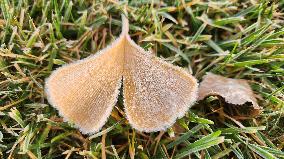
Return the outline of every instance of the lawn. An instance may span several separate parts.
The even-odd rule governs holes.
[[[268,159],[279,158],[284,158],[284,27],[284,1],[249,0],[245,1],[239,0],[208,1],[202,0],[141,0],[125,2],[118,2],[114,0],[97,1],[93,0],[0,0],[0,7],[0,158],[33,158],[113,158],[117,159],[136,158],[140,159],[163,158],[204,158],[209,159],[226,158],[251,159],[262,158]],[[84,135],[71,123],[65,122],[55,109],[48,103],[44,89],[44,81],[56,68],[89,56],[104,48],[118,37],[121,31],[121,14],[126,4],[130,23],[130,36],[137,44],[168,62],[184,68],[200,81],[207,71],[226,77],[247,80],[255,94],[259,105],[263,108],[261,113],[256,116],[251,112],[249,103],[242,105],[233,105],[225,102],[223,98],[216,96],[211,96],[194,104],[183,118],[179,119],[173,126],[165,131],[150,133],[139,132],[130,126],[125,116],[122,95],[120,95],[108,121],[100,132],[90,135]]]

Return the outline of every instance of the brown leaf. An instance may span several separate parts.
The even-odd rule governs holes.
[[[227,78],[219,75],[216,75],[212,73],[208,73],[203,77],[203,81],[200,83],[198,100],[201,100],[208,96],[212,95],[216,95],[220,96],[224,98],[225,102],[235,105],[243,105],[247,103],[251,103],[252,107],[254,110],[251,115],[257,115],[259,114],[261,109],[262,109],[257,103],[257,101],[254,94],[246,80],[238,79]]]
[[[123,91],[125,111],[130,124],[137,130],[148,132],[164,130],[172,125],[176,119],[182,117],[188,109],[195,101],[197,97],[197,82],[195,78],[182,69],[165,62],[157,57],[153,56],[151,52],[147,52],[133,42],[128,34],[128,21],[123,15],[123,26],[121,35],[115,42],[95,55],[71,64],[66,65],[54,71],[46,82],[45,86],[48,100],[52,105],[58,109],[60,113],[66,120],[74,122],[77,127],[84,133],[94,133],[101,129],[110,114],[113,107],[117,100],[122,77],[123,79]]]
[[[129,38],[129,42],[125,44],[125,58],[129,62],[126,62],[124,67],[123,82],[124,87],[123,89],[125,101],[125,106],[126,114],[131,125],[138,130],[149,132],[150,131],[156,131],[163,130],[167,127],[171,126],[177,118],[181,118],[188,109],[188,105],[194,102],[196,98],[195,94],[197,87],[196,80],[185,71],[168,63],[167,63],[147,52],[138,46]]]
[[[123,49],[123,41],[119,40],[110,45],[112,46],[105,49],[95,55],[68,65],[66,65],[54,71],[46,82],[45,88],[48,99],[51,105],[55,106],[59,111],[59,112],[65,119],[74,123],[79,127],[82,132],[91,132],[100,129],[107,119],[111,112],[113,107],[116,102],[121,82],[123,67],[120,63],[123,63],[123,54],[119,51]]]

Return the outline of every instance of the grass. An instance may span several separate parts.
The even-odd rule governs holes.
[[[168,1],[144,0],[132,1],[128,3],[129,18],[131,23],[130,30],[131,37],[141,46],[152,51],[157,55],[174,64],[185,68],[200,80],[205,73],[209,71],[228,77],[247,79],[257,96],[259,105],[263,107],[263,111],[260,116],[238,119],[226,110],[231,106],[223,102],[221,98],[211,97],[198,103],[190,109],[185,117],[181,119],[171,128],[164,132],[150,133],[143,133],[133,130],[125,119],[121,96],[112,114],[102,131],[92,136],[83,135],[70,124],[62,121],[56,110],[49,105],[44,94],[44,79],[50,75],[51,71],[62,65],[88,56],[103,48],[119,35],[121,25],[120,16],[124,3],[112,0],[106,1],[72,0],[0,0],[0,39],[1,43],[0,54],[0,158],[99,158],[103,157],[121,159],[130,157],[143,159],[152,158],[189,158],[220,158],[263,158],[267,159],[276,158],[284,158],[284,77],[284,1],[224,1],[182,0]],[[242,111],[246,112],[247,108]]]

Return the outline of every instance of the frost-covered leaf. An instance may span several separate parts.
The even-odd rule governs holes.
[[[223,97],[226,102],[235,105],[243,105],[249,102],[252,106],[253,111],[254,110],[252,115],[256,115],[260,113],[261,108],[257,103],[257,101],[254,94],[246,80],[238,79],[227,78],[219,75],[216,75],[212,73],[208,73],[203,77],[203,81],[200,84],[199,91],[199,95],[198,100],[201,100],[208,96],[213,95],[217,95]]]
[[[189,105],[195,101],[197,89],[196,80],[186,72],[180,68],[176,67],[157,58],[150,53],[146,52],[129,39],[130,42],[126,43],[125,48],[125,59],[129,60],[125,64],[123,78],[123,89],[125,101],[126,114],[131,125],[138,130],[148,132],[153,131],[157,131],[165,129],[172,125],[176,119],[182,117],[188,109]]]
[[[60,113],[65,119],[74,123],[84,133],[94,133],[101,129],[101,128],[107,120],[116,101],[121,83],[123,77],[123,87],[124,103],[127,117],[131,125],[138,130],[147,132],[163,130],[169,127],[174,123],[176,119],[182,117],[188,109],[195,101],[197,97],[197,82],[195,78],[180,68],[165,62],[157,57],[153,56],[151,52],[147,52],[133,42],[128,34],[128,21],[123,15],[123,25],[122,32],[119,38],[109,46],[93,56],[62,67],[53,72],[46,82],[46,91],[49,102],[58,109]]]
[[[123,55],[120,50],[123,50],[123,41],[119,39],[110,46],[95,55],[68,65],[62,67],[53,72],[47,81],[45,86],[48,99],[51,105],[52,105],[58,109],[60,114],[67,120],[76,124],[80,129],[84,133],[94,132],[100,129],[107,119],[111,112],[113,107],[116,102],[119,91],[122,76],[123,66],[120,64],[123,63]]]

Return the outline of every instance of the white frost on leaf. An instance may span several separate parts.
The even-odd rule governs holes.
[[[123,88],[124,104],[127,117],[131,125],[137,130],[148,132],[164,130],[172,125],[176,119],[182,117],[192,104],[196,101],[197,95],[197,82],[195,78],[182,69],[166,62],[145,51],[133,42],[128,34],[128,20],[122,15],[123,26],[122,32],[119,38],[109,46],[92,56],[64,66],[53,72],[46,82],[45,88],[48,100],[53,106],[57,108],[65,120],[73,122],[83,133],[94,133],[100,130],[107,120],[115,103],[116,103],[122,78],[123,78]]]

